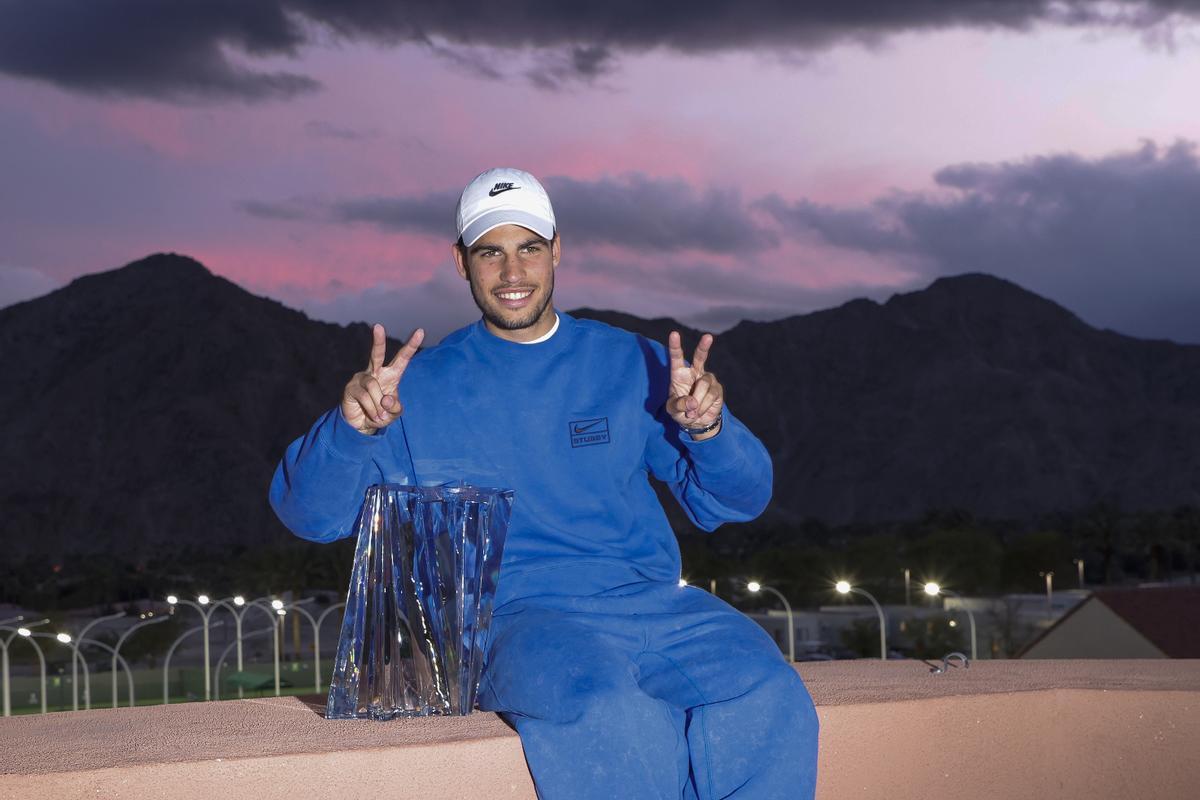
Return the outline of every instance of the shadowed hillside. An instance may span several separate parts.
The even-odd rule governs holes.
[[[1100,501],[1136,511],[1196,503],[1200,497],[1200,347],[1145,341],[1091,328],[1065,309],[1011,283],[981,274],[939,279],[924,291],[895,296],[883,305],[860,299],[832,309],[767,323],[744,322],[717,338],[709,364],[727,386],[730,405],[766,443],[776,462],[776,491],[771,513],[786,520],[812,516],[833,523],[913,518],[931,509],[960,508],[981,516],[1023,518],[1055,510],[1078,510]],[[658,337],[661,324],[644,329]]]
[[[370,334],[366,325],[341,326],[317,322],[274,301],[254,296],[185,256],[156,255],[114,271],[86,276],[47,296],[0,310],[0,373],[8,376],[0,393],[0,417],[6,456],[0,464],[0,505],[4,510],[3,540],[10,553],[37,552],[56,558],[82,552],[114,552],[142,556],[199,547],[210,552],[235,543],[253,546],[290,537],[266,504],[266,490],[275,464],[288,442],[308,428],[317,413],[335,404],[348,374],[365,360]]]

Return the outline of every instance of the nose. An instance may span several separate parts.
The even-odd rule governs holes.
[[[519,258],[509,257],[505,258],[500,271],[500,278],[502,282],[509,284],[519,283],[523,279],[524,273],[523,266]]]

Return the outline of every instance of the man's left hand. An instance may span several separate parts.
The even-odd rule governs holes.
[[[696,348],[690,366],[684,359],[680,335],[676,330],[669,333],[668,348],[670,375],[670,386],[666,409],[671,418],[685,430],[701,430],[717,423],[723,408],[723,387],[714,374],[705,371],[705,365],[713,340],[712,334],[704,334]],[[716,436],[720,429],[719,423],[709,431],[691,436],[695,440],[699,441]]]

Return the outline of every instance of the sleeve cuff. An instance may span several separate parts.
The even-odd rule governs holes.
[[[715,436],[701,441],[693,440],[684,430],[680,430],[679,439],[695,462],[703,464],[705,470],[718,471],[726,471],[738,468],[745,462],[743,441],[743,435],[749,432],[740,421],[725,408],[721,429]]]
[[[319,433],[319,438],[332,453],[345,459],[358,461],[364,458],[382,443],[385,437],[382,433],[371,435],[363,434],[350,425],[344,418],[339,406],[328,413]]]

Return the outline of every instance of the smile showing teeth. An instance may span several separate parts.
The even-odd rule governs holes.
[[[532,294],[532,290],[521,290],[523,291],[518,291],[498,293],[498,297],[503,300],[514,301],[523,299]]]

